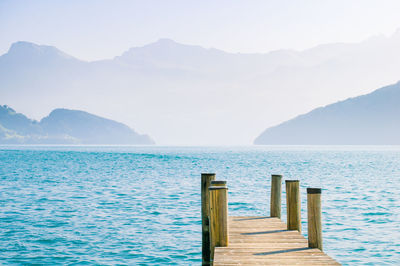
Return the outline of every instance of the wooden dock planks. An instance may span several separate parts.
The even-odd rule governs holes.
[[[228,221],[229,235],[229,247],[216,247],[214,255],[214,266],[223,265],[340,265],[340,264],[320,250],[315,248],[308,248],[308,241],[297,231],[288,231],[286,224],[278,218],[272,217],[229,217]]]

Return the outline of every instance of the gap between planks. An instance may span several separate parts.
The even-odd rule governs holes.
[[[240,217],[234,216],[228,218],[229,238],[229,247],[219,247],[215,248],[214,266],[223,265],[227,266],[232,265],[340,265],[339,263],[320,250],[313,248],[308,248],[308,241],[297,231],[286,230],[286,223],[277,218],[259,216]]]

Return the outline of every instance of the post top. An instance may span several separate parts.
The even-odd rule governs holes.
[[[225,190],[229,189],[225,186],[210,186],[209,188],[210,192],[212,190],[227,189]]]
[[[216,174],[214,173],[201,173],[202,177],[203,175],[206,176],[211,176]]]
[[[321,188],[307,188],[307,193],[310,194],[321,194]]]
[[[285,180],[285,182],[289,183],[294,182],[299,182],[299,180]]]
[[[271,177],[281,177],[282,179],[282,175],[278,174],[272,174]]]
[[[227,181],[217,180],[213,180],[209,183],[211,183],[211,185],[216,184],[220,185],[224,185],[228,182]]]

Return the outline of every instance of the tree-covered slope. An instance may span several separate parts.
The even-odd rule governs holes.
[[[400,82],[393,85],[387,86],[377,90],[369,94],[349,99],[316,109],[306,114],[297,117],[274,127],[266,129],[254,142],[256,144],[400,144]]]
[[[104,118],[82,111],[63,109],[57,109],[51,112],[50,115],[44,118],[40,122],[27,118],[25,115],[18,113],[8,106],[0,106],[0,143],[7,144],[155,144],[149,136],[137,134],[134,130],[123,124],[112,120]]]

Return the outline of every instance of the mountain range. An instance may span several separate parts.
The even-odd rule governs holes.
[[[400,82],[395,84],[381,88],[371,93],[342,101],[323,107],[318,108],[310,112],[265,130],[254,142],[254,144],[329,144],[357,144],[380,145],[400,145]]]
[[[97,116],[83,111],[63,109],[54,109],[48,116],[43,118],[40,122],[33,120],[5,105],[0,107],[0,144],[132,144],[154,144],[154,142],[148,135],[140,135],[124,124]]]
[[[90,62],[80,60],[63,52],[55,47],[25,42],[13,43],[8,52],[0,57],[0,103],[9,105],[37,120],[59,106],[63,106],[69,109],[83,109],[101,116],[120,121],[127,125],[135,125],[135,129],[149,134],[155,138],[159,144],[193,144],[200,145],[247,144],[264,129],[323,105],[368,93],[379,87],[396,82],[400,76],[400,30],[390,37],[376,36],[357,43],[336,43],[321,45],[302,51],[280,50],[262,54],[228,53],[217,49],[181,44],[169,39],[163,39],[145,46],[132,48],[114,58]]]

